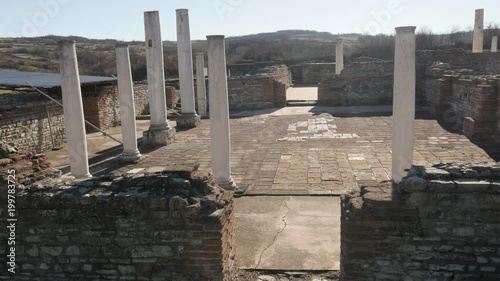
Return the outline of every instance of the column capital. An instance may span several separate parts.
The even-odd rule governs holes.
[[[127,43],[117,43],[116,45],[115,43],[115,48],[128,48],[129,46],[129,44]]]
[[[147,15],[155,14],[159,14],[159,11],[155,10],[153,11],[145,11],[144,14]]]
[[[395,29],[398,34],[405,33],[415,33],[416,27],[417,26],[403,26],[399,27],[396,27]]]
[[[62,46],[69,45],[73,45],[77,42],[74,40],[61,40],[57,41],[58,45]]]
[[[210,36],[206,36],[207,40],[224,40],[225,38],[225,36],[223,35],[208,35]]]

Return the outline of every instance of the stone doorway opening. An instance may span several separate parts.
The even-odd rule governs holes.
[[[317,104],[318,100],[318,85],[294,85],[287,89],[286,99],[287,97],[287,106],[313,106]]]

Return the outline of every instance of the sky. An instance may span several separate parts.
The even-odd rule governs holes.
[[[458,26],[462,29],[472,28],[474,21],[474,11],[481,8],[485,9],[485,24],[492,22],[500,23],[500,1],[496,0],[349,0],[184,0],[8,0],[2,0],[3,12],[0,21],[0,37],[31,37],[48,35],[79,36],[95,39],[114,39],[126,41],[144,40],[143,12],[157,10],[160,14],[163,40],[176,40],[176,9],[189,9],[192,40],[206,39],[206,35],[218,35],[235,36],[294,29],[323,31],[335,34],[350,33],[376,34],[381,33],[392,34],[396,26],[417,25],[417,30],[425,26],[435,32],[449,32],[453,26]]]

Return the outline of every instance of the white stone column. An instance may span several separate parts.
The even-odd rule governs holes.
[[[195,100],[193,80],[193,68],[192,49],[190,31],[188,9],[180,9],[176,10],[177,20],[177,42],[178,62],[179,78],[181,101],[181,111],[182,115],[176,119],[178,127],[196,127],[200,122],[200,117],[196,114],[195,105]]]
[[[161,32],[159,15],[158,11],[144,12],[145,22],[145,32],[146,36],[145,41],[147,66],[148,86],[149,106],[150,110],[151,122],[149,130],[143,133],[145,144],[150,145],[166,145],[172,142],[175,137],[175,130],[170,127],[167,120],[165,88],[164,66],[163,49],[163,43],[161,39]]]
[[[344,42],[341,40],[339,40],[336,45],[336,74],[340,74],[344,67]]]
[[[123,151],[119,159],[125,162],[137,162],[141,159],[141,155],[138,150],[137,139],[135,113],[135,106],[133,85],[128,44],[117,44],[116,47],[117,74],[118,82],[118,92],[120,107],[121,126],[123,143]]]
[[[407,175],[407,170],[410,169],[413,163],[414,137],[415,107],[416,72],[415,53],[415,31],[416,27],[412,26],[396,27],[395,65],[394,73],[393,114],[392,120],[393,124],[392,139],[392,178],[393,182],[398,183]]]
[[[231,190],[235,188],[234,182],[231,176],[231,150],[230,135],[229,114],[228,93],[226,69],[226,61],[224,36],[220,35],[207,36],[208,42],[209,97],[210,112],[211,146],[212,166],[213,174],[220,186],[226,189]]]
[[[498,50],[498,36],[493,36],[492,38],[491,49],[492,54],[493,52],[497,52]]]
[[[484,9],[477,9],[475,12],[475,21],[473,37],[473,53],[482,53],[483,51],[484,37]]]
[[[197,96],[198,112],[201,117],[205,117],[207,113],[206,99],[205,68],[205,64],[204,59],[205,61],[204,53],[202,52],[198,52],[196,56],[196,66],[197,88]]]
[[[79,72],[75,45],[74,41],[63,40],[58,42],[59,46],[61,85],[65,127],[66,133],[69,162],[72,175],[77,178],[87,178],[91,177],[89,170],[87,146],[86,133]]]

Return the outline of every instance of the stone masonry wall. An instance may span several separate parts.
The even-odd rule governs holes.
[[[331,78],[335,76],[336,70],[335,63],[306,63],[302,65],[302,83],[307,84],[317,84],[323,81]]]
[[[280,107],[286,106],[286,90],[291,84],[291,73],[285,65],[281,65],[277,66],[272,66],[261,69],[257,75],[249,76],[229,77],[228,82],[229,106],[229,110],[258,109]]]
[[[65,141],[65,134],[63,112],[61,107],[36,93],[26,92],[15,92],[11,93],[0,94],[0,139],[8,143],[12,143],[15,147],[21,150],[34,150],[41,152],[52,148],[47,112],[44,102],[47,102],[47,107],[50,114],[52,125],[54,142],[56,147],[60,147]]]
[[[274,108],[274,80],[267,78],[243,77],[233,77],[228,79],[229,105],[229,110],[250,109]]]
[[[365,186],[360,193],[351,193],[342,197],[341,233],[341,280],[500,280],[500,274],[500,188],[500,163],[486,164],[442,164],[431,167],[413,167],[409,174],[397,188],[395,195],[391,195],[391,183],[383,183],[376,186]]]
[[[45,101],[50,112],[55,146],[59,147],[66,142],[64,123],[63,108],[38,93],[30,92],[14,92],[0,95],[0,138],[4,141],[13,145],[21,150],[35,150],[39,152],[51,149],[52,145],[45,105]],[[106,129],[120,124],[118,93],[117,87],[112,85],[90,85],[82,87],[82,96],[85,119],[101,129]],[[134,86],[136,114],[149,113],[149,99],[147,93],[147,84],[137,82]],[[49,95],[62,103],[60,88],[46,89]],[[96,131],[87,125],[88,132]]]
[[[264,68],[260,69],[257,75],[266,75],[271,77],[276,81],[280,82],[280,83],[285,85],[288,89],[292,84],[292,78],[291,73],[289,69],[286,65],[275,65],[273,66],[268,66]]]
[[[358,60],[345,67],[341,74],[330,78],[320,83],[318,90],[318,104],[323,105],[335,106],[354,105],[371,105],[392,104],[393,82],[393,62],[389,61],[375,60]]]
[[[457,69],[472,69],[476,75],[487,74],[496,74],[500,73],[500,53],[482,52],[484,53],[472,53],[463,49],[448,49],[446,50],[433,50],[417,51],[416,59],[418,64],[431,65],[437,62],[446,63],[452,65]]]
[[[234,256],[233,200],[232,193],[220,189],[212,178],[204,176],[192,176],[185,172],[171,172],[158,168],[151,168],[141,173],[107,176],[81,181],[71,181],[64,178],[35,183],[29,186],[19,186],[16,198],[16,216],[15,275],[7,271],[12,265],[5,259],[12,249],[0,248],[0,280],[33,280],[62,281],[85,280],[139,280],[150,281],[213,280],[231,281]],[[7,245],[7,232],[0,232],[0,244]],[[6,186],[2,186],[1,200],[6,203]]]
[[[500,99],[499,82],[498,78],[485,76],[468,76],[446,75],[441,78],[436,80],[433,97],[432,108],[434,114],[438,120],[442,120],[452,125],[454,129],[462,130],[467,137],[472,138],[477,138],[496,139],[500,141],[499,118],[499,107]]]
[[[148,87],[147,82],[135,82],[133,87],[134,93],[135,111],[137,116],[138,115],[149,114],[149,104]],[[118,106],[119,108],[119,104],[118,102]]]

